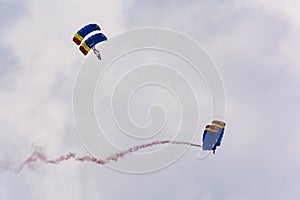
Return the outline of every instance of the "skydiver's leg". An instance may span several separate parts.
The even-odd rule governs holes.
[[[214,145],[213,149],[212,147],[213,153],[214,154],[215,154],[216,148],[218,146]]]

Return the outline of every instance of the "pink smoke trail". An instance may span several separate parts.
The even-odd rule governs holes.
[[[99,165],[103,165],[108,163],[112,161],[117,161],[121,158],[122,158],[127,154],[128,154],[147,148],[157,145],[169,144],[180,145],[186,145],[196,147],[201,147],[201,145],[187,142],[186,142],[164,140],[162,141],[156,141],[146,144],[144,144],[132,147],[124,151],[122,151],[111,156],[110,156],[104,160],[98,159],[94,157],[90,156],[85,156],[81,157],[76,155],[76,154],[71,152],[65,155],[63,155],[57,158],[52,160],[48,159],[47,155],[43,152],[42,148],[40,147],[33,146],[34,150],[30,157],[27,158],[19,167],[15,168],[11,167],[9,162],[1,162],[0,160],[0,169],[4,170],[5,171],[10,171],[15,173],[19,173],[26,166],[30,168],[30,169],[34,169],[35,168],[35,164],[39,161],[46,164],[53,164],[57,165],[63,161],[68,161],[66,160],[74,159],[75,161],[84,162],[91,162]]]

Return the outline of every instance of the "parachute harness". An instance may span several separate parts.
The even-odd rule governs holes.
[[[100,61],[101,59],[101,55],[99,49],[98,51],[94,45],[92,48],[92,49],[94,53],[97,57]]]

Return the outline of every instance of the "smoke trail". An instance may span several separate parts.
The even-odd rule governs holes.
[[[132,147],[124,151],[122,151],[111,156],[110,156],[104,160],[98,159],[94,157],[90,156],[81,156],[83,157],[78,156],[74,153],[71,152],[65,155],[63,155],[55,159],[48,159],[47,155],[46,155],[41,147],[38,147],[33,145],[34,151],[19,167],[15,168],[11,167],[11,163],[7,162],[0,161],[0,171],[8,171],[16,173],[19,173],[26,166],[31,169],[35,169],[35,165],[39,162],[41,162],[47,164],[52,164],[56,165],[62,162],[62,161],[66,161],[72,159],[76,161],[83,162],[91,162],[95,164],[102,165],[106,164],[112,161],[117,161],[121,158],[122,158],[127,154],[128,154],[147,148],[157,145],[169,144],[180,145],[186,145],[196,147],[201,147],[201,145],[187,142],[186,142],[164,140],[162,141],[156,141],[146,144],[144,144]]]

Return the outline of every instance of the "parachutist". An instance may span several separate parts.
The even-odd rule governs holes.
[[[211,149],[213,150],[213,154],[215,154],[216,149],[216,145]]]
[[[92,48],[92,49],[94,53],[99,60],[101,60],[101,55],[99,51],[99,49],[98,51],[94,45]]]
[[[225,122],[223,122],[218,120],[214,120],[211,125],[207,125],[205,128],[202,139],[203,143],[202,148],[204,150],[208,150],[213,152],[213,154],[215,154],[216,148],[221,145],[221,142],[224,134]]]
[[[96,55],[99,60],[101,60],[101,57],[100,52],[94,47],[99,43],[107,40],[107,37],[102,33],[97,33],[91,36],[85,40],[84,39],[87,35],[91,33],[96,31],[100,31],[102,29],[96,24],[88,24],[82,28],[74,35],[73,40],[77,45],[80,45],[79,50],[86,56],[91,49],[93,49],[94,54]]]

